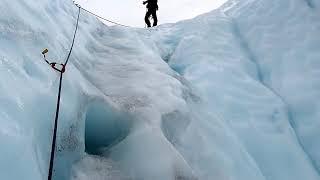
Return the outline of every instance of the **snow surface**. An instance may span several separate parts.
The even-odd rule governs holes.
[[[55,165],[54,180],[93,180],[117,179],[176,180],[214,179],[225,180],[320,180],[320,120],[320,45],[320,1],[316,0],[230,0],[221,8],[193,19],[173,24],[166,24],[154,29],[108,27],[85,12],[81,12],[79,30],[72,56],[64,78]],[[42,48],[49,48],[49,59],[63,62],[68,52],[77,15],[77,9],[69,0],[24,0],[18,1],[0,0],[0,145],[0,180],[39,180],[47,178],[50,149],[59,77],[41,58]]]

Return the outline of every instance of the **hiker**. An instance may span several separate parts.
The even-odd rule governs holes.
[[[158,3],[157,5],[158,0],[147,0],[143,2],[144,5],[147,4],[147,11],[145,17],[145,22],[149,28],[150,26],[151,28],[151,24],[149,20],[149,19],[152,14],[153,22],[154,20],[153,25],[153,26],[157,26],[158,21],[156,12],[158,9]]]

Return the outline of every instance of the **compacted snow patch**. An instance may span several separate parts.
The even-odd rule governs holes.
[[[102,157],[98,156],[86,155],[83,159],[75,164],[73,169],[72,171],[71,180],[110,180],[128,180],[132,178],[130,178],[122,174],[116,165],[116,163],[112,161]]]

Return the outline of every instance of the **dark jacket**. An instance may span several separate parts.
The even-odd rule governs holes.
[[[157,5],[158,1],[159,0],[147,0],[147,8],[150,9],[154,10],[158,10],[158,3]]]

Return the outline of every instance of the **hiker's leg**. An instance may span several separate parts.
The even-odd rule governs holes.
[[[145,16],[145,22],[149,28],[150,26],[151,28],[151,22],[150,24],[149,18],[151,14],[150,10],[148,10]]]
[[[155,9],[152,13],[152,15],[154,22],[153,21],[153,26],[157,26],[158,22],[156,11]]]

